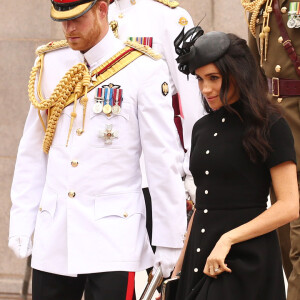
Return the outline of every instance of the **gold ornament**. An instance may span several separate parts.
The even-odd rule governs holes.
[[[281,72],[281,66],[280,65],[276,65],[275,70],[277,73]]]
[[[87,93],[100,83],[106,80],[121,70],[144,53],[153,58],[154,59],[158,59],[153,50],[147,48],[142,51],[133,51],[117,61],[115,60],[129,51],[130,47],[127,47],[126,47],[120,51],[96,69],[90,74],[86,65],[82,63],[77,64],[68,71],[60,81],[54,90],[49,99],[44,99],[42,95],[41,86],[41,81],[44,64],[44,53],[51,51],[47,45],[37,50],[39,55],[36,64],[32,69],[29,80],[28,89],[29,99],[34,107],[38,109],[38,114],[45,132],[45,135],[43,143],[43,149],[45,153],[49,152],[54,136],[58,120],[64,108],[74,102],[73,112],[71,114],[71,119],[68,136],[68,140],[73,126],[74,120],[77,116],[76,111],[77,98],[83,96],[79,103],[83,106],[83,127],[76,130],[76,134],[79,136],[84,132],[87,99]],[[47,126],[45,125],[40,113],[41,110],[48,110]],[[90,87],[91,77],[96,76],[96,84]],[[37,86],[36,90],[39,100],[36,99],[35,94],[35,87],[36,77],[37,79]],[[100,74],[108,65],[112,65],[106,71]],[[142,47],[145,46],[138,44]],[[139,48],[137,47],[131,47],[132,48]],[[53,51],[53,45],[51,45]]]
[[[270,14],[272,11],[272,4],[273,0],[255,0],[251,2],[251,0],[241,0],[241,2],[245,10],[245,14],[248,11],[251,15],[250,23],[248,24],[250,32],[251,32],[254,37],[256,37],[256,26],[255,24],[257,21],[258,16],[262,6],[265,4],[265,9],[263,13],[263,22],[262,31],[259,35],[260,43],[260,65],[262,68],[263,62],[263,58],[266,62],[267,58],[268,47],[269,41],[269,37],[271,30],[269,23]]]
[[[179,2],[172,0],[156,0],[156,1],[161,3],[171,8],[177,8],[175,7],[179,6]]]
[[[77,87],[77,92],[81,81],[85,75],[90,76],[86,65],[81,63],[76,65],[67,72],[56,87],[53,92],[49,99],[44,99],[42,95],[41,88],[41,80],[43,68],[44,60],[44,53],[40,54],[36,64],[32,69],[30,76],[29,82],[28,89],[29,98],[33,106],[39,110],[39,114],[43,127],[45,131],[45,135],[43,143],[43,149],[45,153],[48,153],[53,140],[58,120],[65,105],[70,95],[75,91],[75,87]],[[47,129],[40,115],[40,110],[51,110],[51,114],[48,112],[48,120]],[[34,89],[36,77],[39,71],[39,75],[37,87],[37,91],[39,102],[35,97],[35,89]],[[76,113],[74,109],[71,118],[70,128],[72,127],[75,116],[76,118]],[[76,110],[76,106],[74,103],[75,108]]]
[[[111,29],[113,32],[116,38],[119,38],[118,29],[118,22],[114,20],[109,23],[109,24],[111,28]]]
[[[282,7],[281,9],[281,13],[284,14],[288,13],[287,12],[287,7]]]
[[[76,130],[76,134],[79,136],[81,136],[83,132],[84,131],[80,128]]]
[[[179,20],[179,24],[183,26],[184,26],[188,25],[188,21],[185,17],[181,17]]]
[[[251,16],[250,23],[248,24],[250,31],[255,38],[256,29],[255,31],[255,24],[259,14],[261,7],[267,0],[253,0],[255,1],[247,0],[241,0],[241,3],[245,10],[245,12],[251,13]]]

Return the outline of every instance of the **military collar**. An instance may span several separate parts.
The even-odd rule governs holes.
[[[115,48],[117,52],[121,46],[122,48],[122,42],[117,39],[116,39],[111,30],[108,30],[108,32],[102,40],[92,48],[90,50],[83,54],[84,59],[88,64],[91,70],[95,69],[99,64],[106,60],[114,54],[114,50]]]
[[[122,11],[127,9],[133,6],[139,4],[137,3],[144,1],[142,0],[115,0],[114,2],[116,6],[118,9],[118,10]]]

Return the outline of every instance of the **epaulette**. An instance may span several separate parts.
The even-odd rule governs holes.
[[[128,40],[124,43],[124,44],[141,52],[153,59],[156,60],[158,60],[162,58],[162,56],[158,53],[155,52],[151,47],[147,45],[143,45],[137,42],[132,41]]]
[[[62,41],[49,42],[48,44],[44,45],[41,46],[37,48],[35,52],[37,56],[38,55],[39,55],[59,49],[69,47],[69,46],[66,40],[60,40]]]
[[[178,2],[174,0],[154,0],[161,3],[171,8],[175,8],[179,6],[179,2]]]

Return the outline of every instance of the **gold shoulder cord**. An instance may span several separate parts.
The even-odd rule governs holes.
[[[154,0],[161,3],[165,5],[170,7],[171,8],[175,8],[179,6],[179,2],[171,0]]]
[[[83,90],[84,88],[84,96],[80,102],[84,108],[84,117],[88,98],[87,97],[87,91],[90,84],[90,74],[85,64],[80,63],[71,68],[64,76],[57,85],[49,99],[44,99],[41,90],[41,80],[43,69],[45,53],[51,51],[68,46],[67,45],[65,40],[60,42],[52,43],[37,49],[37,53],[39,57],[36,64],[32,69],[30,76],[28,88],[29,99],[34,107],[38,109],[39,116],[45,131],[45,135],[43,143],[43,149],[45,153],[48,153],[55,133],[57,122],[66,103],[71,94],[74,93],[76,100]],[[47,128],[45,125],[40,114],[40,110],[49,110],[51,107],[51,114],[48,114]],[[68,140],[71,132],[73,123],[76,116],[76,102],[75,100],[73,111],[71,115],[71,121],[69,131]],[[37,89],[37,93],[39,101],[35,98],[35,86],[36,76],[39,71],[39,75]]]
[[[45,135],[43,143],[43,149],[45,153],[49,152],[54,136],[58,120],[63,109],[70,104],[74,102],[73,111],[71,114],[71,118],[66,147],[68,144],[74,121],[77,115],[76,112],[77,99],[81,97],[80,104],[83,105],[83,122],[82,127],[83,133],[85,123],[86,109],[88,100],[87,93],[98,85],[112,76],[124,68],[133,61],[142,55],[145,54],[155,59],[159,59],[160,55],[156,54],[150,47],[141,45],[137,43],[133,43],[134,47],[130,46],[124,48],[96,69],[90,74],[86,65],[82,63],[77,64],[67,72],[57,85],[49,99],[44,99],[41,90],[41,79],[44,61],[44,53],[67,46],[67,44],[52,43],[37,50],[39,57],[31,72],[28,88],[29,98],[33,106],[38,109],[39,116],[45,131]],[[48,110],[48,116],[47,125],[46,127],[40,114],[40,110]],[[37,86],[37,93],[39,101],[35,99],[35,83],[38,71],[39,75]],[[96,82],[91,83],[91,77],[96,76]],[[131,48],[137,49],[133,51],[129,51]]]
[[[155,60],[158,60],[162,58],[162,56],[154,51],[151,47],[147,45],[143,45],[137,42],[132,41],[128,40],[125,43],[125,45],[135,49],[145,54],[151,58]]]
[[[251,17],[250,22],[248,25],[250,31],[255,38],[256,36],[256,29],[255,31],[257,17],[258,17],[261,7],[266,3],[265,9],[263,13],[263,24],[261,33],[259,34],[260,46],[260,65],[262,68],[263,64],[263,58],[266,62],[267,60],[267,56],[269,36],[271,29],[269,25],[269,22],[270,14],[272,11],[272,6],[273,0],[255,0],[251,2],[251,0],[241,0],[241,2],[245,10],[245,12],[247,12],[251,13]]]

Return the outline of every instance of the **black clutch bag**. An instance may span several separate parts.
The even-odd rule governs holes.
[[[176,295],[179,282],[179,277],[175,277],[177,278],[172,278],[164,281],[162,285],[162,300],[175,300]]]

